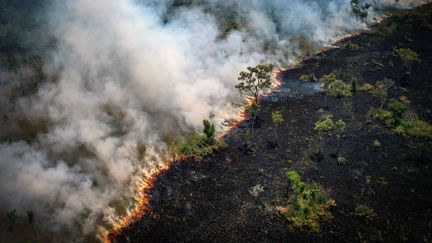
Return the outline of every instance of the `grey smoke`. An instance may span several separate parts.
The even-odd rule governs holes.
[[[248,66],[264,62],[293,62],[295,57],[289,54],[298,47],[293,38],[304,35],[318,45],[327,45],[337,36],[362,27],[348,12],[348,1],[340,0],[327,1],[285,0],[261,1],[256,0],[222,1],[211,0],[203,1],[205,6],[223,13],[224,9],[234,11],[237,17],[243,19],[246,25],[222,38],[216,17],[204,11],[201,4],[180,8],[173,12],[166,13],[173,1],[91,0],[57,1],[47,10],[53,35],[60,45],[46,59],[45,70],[58,75],[57,82],[44,84],[33,97],[20,99],[19,105],[28,120],[44,122],[47,129],[39,132],[37,138],[32,141],[3,142],[0,146],[0,202],[2,208],[32,209],[45,220],[51,229],[73,232],[78,235],[96,235],[98,227],[112,225],[121,216],[115,209],[115,204],[130,208],[135,189],[135,182],[157,166],[167,153],[167,138],[181,139],[184,132],[199,131],[202,119],[210,117],[217,125],[234,116],[241,102],[234,87],[239,72]],[[262,46],[270,42],[275,48],[270,52],[263,52]]]

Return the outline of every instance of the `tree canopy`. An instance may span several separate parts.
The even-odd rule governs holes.
[[[237,79],[241,82],[235,86],[239,91],[241,93],[246,92],[253,95],[255,102],[258,103],[258,98],[260,94],[264,92],[271,87],[272,81],[271,74],[274,66],[270,64],[266,65],[261,64],[254,67],[248,67],[246,71],[242,71]]]

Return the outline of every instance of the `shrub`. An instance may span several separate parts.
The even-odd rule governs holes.
[[[346,83],[341,80],[337,80],[335,81],[329,85],[327,87],[324,91],[326,94],[331,96],[340,98],[344,97],[348,97],[352,96],[352,91],[351,93],[352,88],[351,85]]]
[[[373,110],[372,112],[372,116],[376,119],[383,121],[385,121],[390,118],[391,118],[393,114],[392,113],[392,112],[385,110]]]
[[[204,156],[211,153],[216,150],[223,147],[224,143],[221,142],[216,140],[211,144],[208,143],[208,138],[204,135],[198,134],[194,134],[183,142],[184,143],[181,143],[177,150],[177,153],[182,157],[191,157],[197,160],[200,160]]]
[[[374,86],[368,83],[366,83],[362,85],[359,89],[359,91],[366,92],[371,92],[374,88]]]
[[[379,140],[374,140],[372,144],[372,147],[375,149],[377,149],[381,147],[381,144]]]
[[[345,157],[341,156],[338,156],[337,159],[337,163],[338,165],[342,165],[345,164],[346,160]]]
[[[320,132],[327,132],[332,131],[335,127],[335,125],[332,119],[332,115],[325,115],[327,116],[323,116],[319,121],[318,120],[315,124],[314,130]]]
[[[418,54],[410,49],[408,48],[394,48],[394,53],[398,56],[399,56],[403,64],[403,65],[407,72],[411,72],[412,66],[415,62],[421,62],[421,60]]]
[[[395,33],[397,29],[397,25],[394,23],[393,23],[388,26],[381,26],[377,28],[374,30],[375,34],[376,34],[382,37],[386,37],[390,36]]]
[[[337,80],[336,74],[333,71],[332,73],[324,75],[320,78],[320,83],[321,81],[324,85],[328,85],[332,83]]]
[[[432,141],[432,126],[428,123],[424,121],[421,120],[417,115],[413,113],[410,113],[406,115],[406,116],[394,129],[395,132],[401,135],[413,137],[418,138],[424,138],[430,141]]]
[[[203,132],[206,136],[206,142],[210,144],[213,144],[215,141],[215,128],[214,124],[212,124],[209,120],[205,119],[203,121]]]
[[[384,109],[372,111],[372,116],[376,119],[384,121],[387,125],[391,127],[396,133],[400,135],[418,138],[423,138],[432,141],[432,126],[428,123],[420,119],[415,113],[408,111],[409,105],[409,100],[403,96],[399,98],[399,101],[395,99],[391,99],[388,103],[388,108],[391,110],[384,110]]]
[[[317,183],[306,184],[302,181],[300,175],[295,171],[288,171],[287,176],[292,184],[293,194],[291,195],[290,202],[288,206],[288,210],[284,211],[284,216],[292,223],[294,227],[310,229],[314,231],[319,231],[319,220],[328,220],[332,218],[332,214],[327,210],[331,207],[336,205],[334,200],[330,199],[320,187]]]
[[[323,84],[323,90],[327,95],[337,97],[339,98],[352,96],[352,87],[351,85],[346,83],[339,79],[337,79],[336,75],[333,71],[332,73],[325,75],[324,75],[320,78],[320,82],[324,83]]]
[[[318,80],[315,74],[313,73],[308,75],[307,74],[300,76],[299,79],[300,81],[309,82],[317,82]]]
[[[399,101],[395,99],[390,99],[388,105],[389,109],[392,111],[393,115],[393,124],[398,126],[403,118],[403,116],[408,107],[406,106],[408,105],[403,102]]]
[[[358,50],[360,48],[359,45],[358,45],[354,43],[347,43],[346,45],[345,43],[345,48],[351,50]]]
[[[358,205],[357,205],[354,211],[355,215],[357,216],[369,218],[374,216],[376,215],[373,209],[371,209],[367,206],[362,204]]]

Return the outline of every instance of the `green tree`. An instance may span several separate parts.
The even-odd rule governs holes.
[[[214,144],[215,140],[215,132],[216,130],[214,124],[212,124],[209,120],[205,119],[203,121],[203,133],[205,134],[206,138],[206,142],[209,144]]]
[[[314,130],[318,132],[319,136],[320,145],[319,146],[319,154],[323,153],[322,152],[323,143],[324,137],[325,134],[331,132],[335,127],[335,125],[332,119],[332,115],[325,115],[319,120],[315,123],[315,125]]]
[[[368,3],[361,4],[359,0],[351,0],[350,5],[351,3],[351,12],[353,16],[354,16],[359,20],[363,22],[365,21],[368,15],[368,11],[371,6],[372,8],[372,5]]]
[[[278,139],[277,134],[277,130],[276,128],[280,126],[284,121],[281,111],[274,111],[276,112],[272,112],[272,119],[274,126],[274,134],[276,139],[276,143]]]
[[[273,65],[269,64],[270,65],[262,65],[262,64],[255,67],[248,67],[246,71],[242,71],[237,79],[241,82],[235,86],[239,91],[241,93],[246,92],[254,96],[254,100],[258,105],[258,99],[260,94],[264,92],[270,88],[272,83],[271,74],[273,69]]]

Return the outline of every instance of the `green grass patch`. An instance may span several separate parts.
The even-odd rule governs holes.
[[[204,156],[224,147],[226,145],[222,142],[217,140],[211,143],[210,144],[208,139],[205,135],[197,134],[193,134],[178,146],[177,153],[180,157],[188,157],[193,158],[196,160],[201,160],[203,156]]]
[[[319,221],[331,220],[332,216],[328,209],[336,204],[334,200],[330,199],[317,183],[314,182],[309,184],[302,181],[300,175],[295,171],[292,170],[287,172],[287,177],[291,182],[293,192],[290,197],[289,204],[283,214],[296,228],[309,229],[313,231],[319,231]]]

